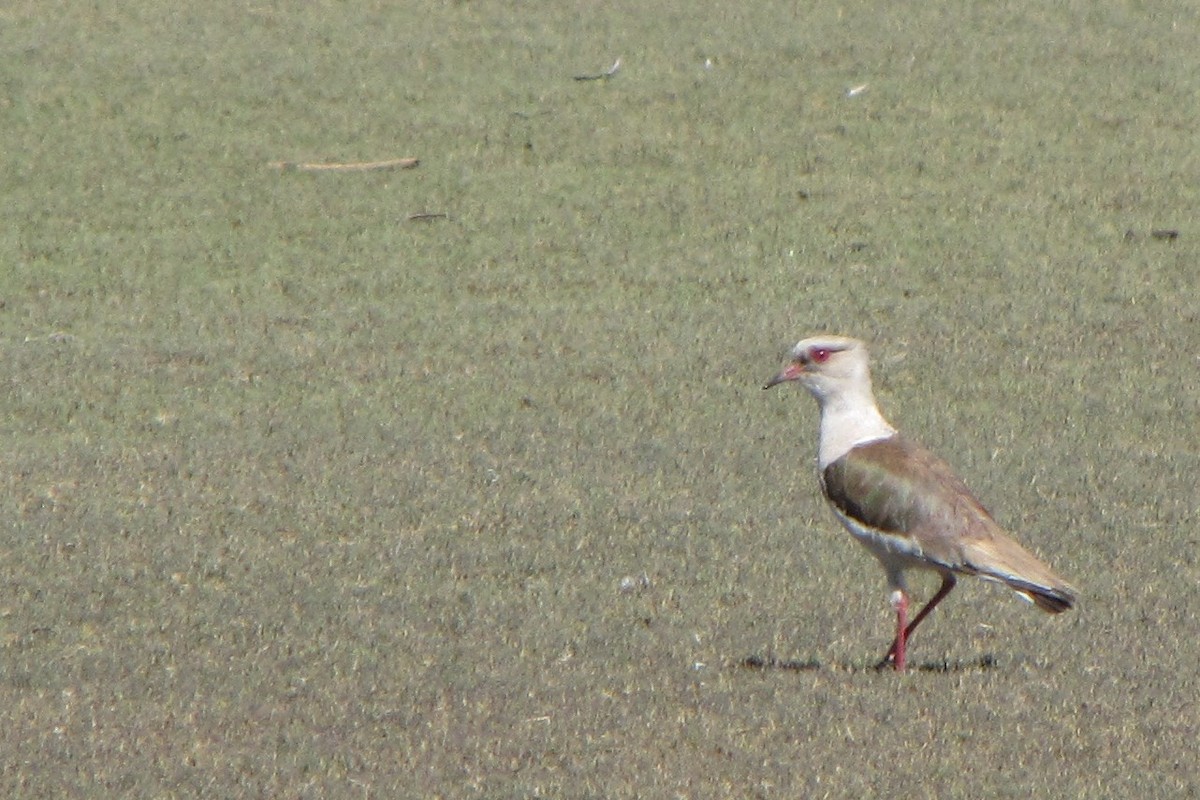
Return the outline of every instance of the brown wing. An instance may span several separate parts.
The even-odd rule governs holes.
[[[1054,613],[1067,610],[1074,603],[1074,590],[1038,559],[1007,535],[949,466],[927,450],[899,435],[858,446],[826,468],[821,477],[825,494],[839,511],[864,526],[889,534],[909,537],[925,559],[949,570],[1000,581],[1034,601],[1041,609]]]

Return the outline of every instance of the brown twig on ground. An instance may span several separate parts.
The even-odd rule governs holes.
[[[400,158],[387,160],[368,162],[320,163],[308,163],[285,161],[278,161],[270,162],[268,166],[285,171],[293,170],[319,172],[325,171],[336,172],[350,172],[383,170],[399,168],[415,168],[419,163],[419,158]]]

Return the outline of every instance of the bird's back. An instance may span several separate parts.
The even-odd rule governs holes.
[[[842,517],[903,546],[905,557],[934,569],[974,575],[1004,583],[1046,611],[1056,613],[1069,609],[1074,601],[1074,590],[1045,564],[1005,533],[946,462],[903,436],[897,435],[860,445],[826,467],[820,476],[827,499]]]

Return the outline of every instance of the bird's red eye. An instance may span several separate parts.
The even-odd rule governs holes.
[[[810,351],[811,360],[817,363],[823,363],[828,360],[831,353],[828,349],[822,348],[815,348]]]

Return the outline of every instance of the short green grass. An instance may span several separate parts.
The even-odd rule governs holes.
[[[0,13],[0,122],[3,519],[0,535],[0,782],[4,796],[557,797],[1183,796],[1197,791],[1200,406],[1200,155],[1199,12],[1189,3],[1022,4],[533,4],[473,2],[255,4],[13,3]],[[911,675],[871,672],[890,632],[883,575],[822,508],[812,472],[817,410],[799,391],[760,392],[788,345],[813,330],[857,334],[873,341],[879,399],[896,422],[956,464],[997,516],[1082,590],[1078,610],[1049,619],[990,586],[966,581],[915,639]],[[348,174],[279,173],[269,161],[353,161],[419,156],[417,170]],[[573,81],[621,59],[611,81]]]

